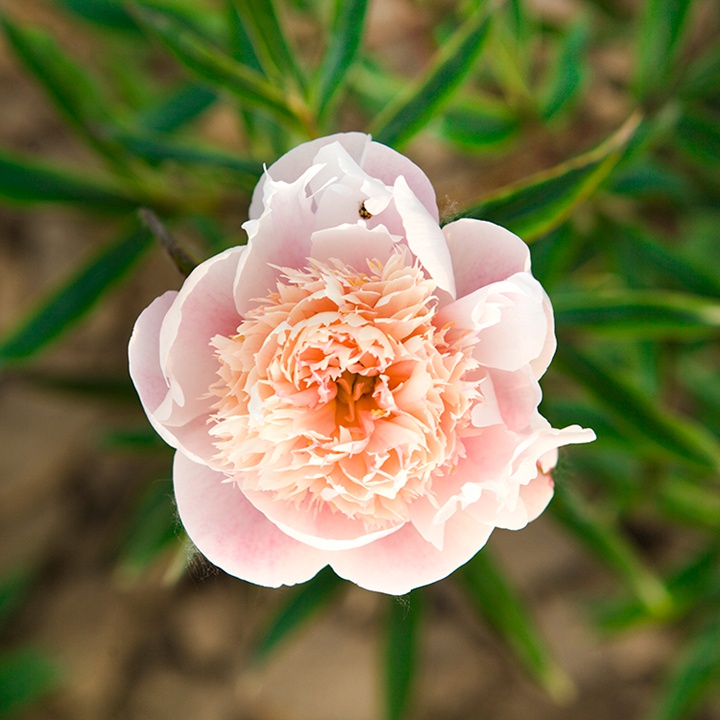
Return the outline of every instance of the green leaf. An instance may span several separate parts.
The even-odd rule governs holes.
[[[144,129],[159,133],[171,133],[195,119],[217,100],[217,93],[203,84],[195,83],[185,83],[157,105],[143,112],[137,121]]]
[[[621,375],[617,368],[610,369],[583,355],[566,344],[559,345],[555,360],[555,366],[576,379],[626,434],[642,443],[650,443],[657,454],[676,461],[713,470],[720,469],[720,448],[716,439],[702,427],[689,419],[675,415],[662,407],[655,399],[639,389],[637,385]]]
[[[54,3],[82,18],[104,27],[122,31],[139,31],[139,28],[120,0],[53,0]]]
[[[47,655],[29,646],[0,655],[0,717],[8,717],[23,710],[56,688],[58,684],[59,676],[57,665]]]
[[[56,374],[46,371],[41,372],[23,372],[13,373],[13,379],[41,389],[70,394],[100,401],[104,403],[113,402],[132,402],[136,407],[137,403],[137,394],[129,376],[125,375],[120,377],[83,375],[79,376],[75,375]]]
[[[611,189],[613,193],[628,196],[634,199],[660,199],[686,206],[692,194],[692,189],[687,177],[682,173],[661,164],[651,159],[644,157],[614,175]]]
[[[442,136],[462,148],[470,150],[482,150],[499,145],[509,140],[518,132],[520,125],[518,117],[503,104],[486,99],[471,97],[449,108],[441,117],[439,131]]]
[[[637,66],[635,85],[641,97],[645,97],[663,87],[667,80],[677,53],[687,23],[685,23],[692,0],[645,0],[642,21],[639,27]]]
[[[490,25],[490,14],[484,3],[479,3],[465,22],[442,47],[427,70],[415,81],[408,84],[406,90],[398,95],[376,118],[369,131],[377,141],[397,148],[406,143],[427,124],[468,74],[484,45]]]
[[[556,325],[560,328],[567,328],[633,339],[655,339],[659,338],[682,339],[711,336],[716,334],[720,328],[720,301],[664,291],[645,291],[623,290],[610,293],[587,292],[558,293],[553,296]]]
[[[550,72],[548,83],[542,97],[542,116],[545,121],[552,119],[576,100],[586,76],[587,47],[589,38],[589,29],[587,21],[583,19],[573,24],[571,28],[565,33],[558,48],[556,57]]]
[[[367,0],[334,0],[333,17],[327,34],[328,42],[325,54],[315,76],[311,94],[315,108],[319,118],[326,117],[333,104],[334,98],[339,94],[358,55],[363,35],[368,2]]]
[[[385,639],[385,684],[386,716],[387,720],[401,720],[406,717],[411,700],[417,662],[417,650],[419,629],[422,606],[420,594],[416,591],[406,596],[389,598],[387,610],[387,631]]]
[[[0,339],[0,365],[27,359],[41,350],[51,341],[63,333],[92,308],[95,304],[133,265],[150,245],[150,234],[144,229],[122,237],[105,247],[88,261],[58,288],[50,294],[13,329]]]
[[[720,121],[715,114],[694,111],[683,114],[678,124],[675,139],[676,143],[689,156],[704,166],[711,166],[716,172],[720,172]]]
[[[179,142],[158,134],[123,132],[115,137],[128,151],[150,163],[173,162],[181,165],[200,166],[215,170],[231,173],[235,181],[245,190],[252,191],[263,172],[262,163],[248,158],[238,157],[216,149],[192,145],[186,142]]]
[[[489,623],[494,631],[507,642],[521,662],[540,685],[557,701],[568,700],[573,694],[573,683],[556,663],[536,628],[523,602],[496,565],[486,547],[454,574],[472,605]]]
[[[670,574],[664,582],[673,599],[672,606],[674,610],[670,617],[680,617],[699,605],[712,605],[720,595],[720,567],[718,563],[720,556],[720,548],[715,541]],[[649,613],[646,606],[634,596],[602,604],[595,612],[596,621],[602,630],[616,632],[644,623],[656,621],[657,617]]]
[[[677,663],[655,713],[651,716],[651,720],[681,720],[688,718],[705,703],[715,697],[715,690],[720,682],[720,617],[715,617],[712,621],[706,624],[692,639]]]
[[[248,106],[267,109],[275,117],[293,127],[302,128],[302,124],[294,108],[290,105],[285,93],[268,82],[263,75],[238,62],[215,47],[205,39],[188,29],[186,25],[171,15],[145,6],[133,5],[135,13],[145,28],[159,39],[181,63],[195,73],[202,79],[228,92]]]
[[[26,568],[19,568],[7,573],[0,578],[0,628],[4,629],[9,621],[20,607],[28,592],[34,578],[32,573]]]
[[[682,97],[686,99],[717,99],[720,95],[720,47],[715,43],[711,43],[707,51],[699,58],[692,63],[683,74],[679,91]]]
[[[639,126],[640,117],[634,114],[617,132],[597,148],[553,168],[498,190],[475,205],[459,213],[459,217],[466,217],[488,220],[508,228],[528,242],[535,240],[563,223],[578,205],[592,195],[615,167]]]
[[[657,575],[647,568],[632,546],[611,522],[602,518],[581,496],[565,483],[556,483],[554,498],[550,507],[552,514],[568,530],[593,554],[622,579],[626,586],[643,605],[650,615],[661,618],[665,617],[672,611],[672,598]]]
[[[270,626],[260,639],[255,650],[255,658],[261,661],[279,644],[328,604],[345,584],[330,568],[324,568],[313,578],[291,594],[289,598],[272,620]]]
[[[14,24],[6,17],[0,15],[0,22],[10,46],[54,102],[69,124],[97,150],[114,162],[122,162],[122,149],[114,143],[103,129],[115,123],[115,113],[98,85],[88,72],[66,54],[49,34],[34,28],[29,28]]]
[[[260,63],[266,75],[274,78],[277,83],[284,87],[292,85],[297,89],[304,89],[305,80],[301,71],[295,60],[293,51],[279,20],[274,0],[265,0],[261,3],[254,0],[232,0]]]
[[[660,273],[665,279],[695,294],[720,298],[720,277],[686,258],[675,248],[670,249],[664,246],[661,238],[655,236],[645,229],[625,224],[621,225],[610,223],[602,228],[603,236],[611,239],[617,251],[622,254],[624,261],[629,265],[634,265]]]
[[[9,154],[0,149],[0,200],[22,203],[64,203],[80,205],[96,211],[126,212],[137,207],[138,201],[125,193],[122,189],[114,187],[107,179],[78,174],[74,171],[38,163],[29,159]]]
[[[169,547],[177,542],[180,528],[173,498],[172,485],[169,480],[159,480],[151,484],[142,495],[134,510],[121,545],[119,560],[120,571],[125,575],[135,577],[140,575]]]
[[[715,533],[720,532],[720,488],[715,484],[709,482],[703,485],[688,480],[674,474],[658,487],[658,501],[662,512],[668,517],[682,521],[695,528],[704,528]]]

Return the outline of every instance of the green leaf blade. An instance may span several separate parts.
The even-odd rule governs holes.
[[[53,292],[16,327],[0,339],[0,365],[25,360],[33,356],[66,330],[93,307],[100,297],[124,275],[150,245],[150,234],[143,230],[124,236],[104,248]]]
[[[407,91],[402,93],[381,112],[368,130],[378,142],[399,148],[420,131],[447,100],[469,72],[484,46],[490,28],[491,20],[487,8],[480,4],[440,51],[427,71],[416,81],[410,84]]]
[[[421,596],[417,591],[401,598],[394,597],[389,599],[387,611],[387,633],[385,641],[386,660],[385,671],[385,686],[386,716],[387,720],[401,720],[407,716],[411,700],[417,660],[418,639],[422,607]]]

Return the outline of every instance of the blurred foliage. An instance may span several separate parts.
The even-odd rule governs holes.
[[[55,37],[52,28],[28,25],[6,7],[0,13],[4,42],[74,132],[99,158],[91,171],[0,148],[0,201],[32,209],[50,203],[104,216],[117,235],[35,303],[0,338],[0,370],[60,390],[113,401],[128,395],[125,378],[59,377],[34,367],[32,362],[136,267],[153,234],[186,266],[190,261],[174,238],[198,233],[205,257],[239,240],[229,209],[251,191],[265,164],[303,140],[344,129],[367,129],[379,140],[412,152],[413,142],[433,144],[450,157],[517,168],[544,149],[543,169],[454,209],[451,218],[476,217],[504,224],[532,243],[534,271],[555,300],[560,351],[546,382],[544,412],[555,426],[578,421],[598,430],[599,441],[560,464],[551,514],[561,528],[617,578],[617,598],[596,607],[590,620],[603,632],[622,632],[644,623],[671,623],[684,635],[685,652],[668,671],[652,717],[667,720],[695,717],[720,690],[720,380],[717,375],[720,322],[720,210],[720,23],[712,0],[585,1],[573,17],[539,16],[525,0],[416,3],[437,52],[415,77],[400,76],[380,51],[366,50],[363,39],[370,4],[365,0],[298,1],[208,0],[43,0],[46,8],[104,50],[103,62],[89,66]],[[572,693],[570,677],[556,663],[521,596],[485,550],[454,576],[468,606],[487,622],[539,684],[558,700]],[[387,604],[384,663],[387,717],[398,720],[409,712],[427,589]],[[170,551],[182,552],[169,483],[158,480],[139,498],[117,558],[120,571],[137,577]],[[257,661],[338,596],[344,583],[326,570],[291,592],[257,645]],[[5,715],[43,695],[57,681],[52,665],[40,651],[20,648],[0,656],[0,714]],[[655,567],[632,528],[685,528],[693,548],[674,568]],[[242,150],[221,147],[204,136],[199,118],[221,110],[234,116],[245,142]],[[105,447],[163,454],[163,445],[147,430],[126,429],[105,436]],[[24,576],[0,582],[0,617],[15,612],[29,586]],[[602,54],[620,53],[627,68],[612,80],[613,98],[598,97]],[[318,32],[315,46],[298,45],[291,20],[299,17]],[[612,128],[601,111],[610,101],[623,108]]]

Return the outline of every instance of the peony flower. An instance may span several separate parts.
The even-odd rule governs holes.
[[[465,219],[440,227],[433,188],[421,170],[405,157],[357,132],[323,138],[298,146],[269,168],[255,190],[247,223],[248,245],[227,250],[196,267],[178,292],[165,292],[139,316],[130,343],[130,372],[151,424],[176,451],[173,475],[178,512],[191,540],[209,560],[237,578],[272,587],[306,581],[328,564],[339,575],[369,589],[398,595],[446,576],[482,549],[494,528],[520,529],[541,513],[553,496],[552,472],[560,445],[592,441],[594,434],[577,426],[554,430],[537,410],[541,395],[538,383],[555,350],[552,308],[546,294],[530,272],[529,249],[517,236],[491,223]]]

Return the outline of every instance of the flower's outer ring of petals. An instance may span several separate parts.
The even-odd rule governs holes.
[[[525,242],[508,230],[490,222],[466,218],[449,223],[443,227],[452,263],[457,293],[457,297],[461,298],[487,285],[504,280],[517,273],[530,271],[530,252]]]
[[[381,226],[372,229],[359,225],[344,224],[337,227],[316,231],[312,236],[312,247],[310,257],[323,262],[335,259],[340,261],[358,272],[368,273],[368,260],[378,260],[383,264],[390,258],[395,247],[395,242],[392,236]]]
[[[556,340],[554,314],[550,299],[543,289],[544,298],[543,303],[543,310],[545,314],[547,326],[547,337],[546,342],[541,352],[538,357],[531,361],[530,365],[536,379],[540,379],[547,369],[555,353],[557,344]]]
[[[458,329],[465,328],[475,331],[479,340],[473,351],[473,357],[483,366],[512,372],[518,370],[544,354],[550,346],[554,353],[555,341],[554,335],[549,327],[543,303],[546,296],[541,286],[529,273],[520,272],[507,279],[484,287],[442,308],[437,315],[437,324],[453,323]]]
[[[298,541],[320,550],[331,551],[342,551],[360,547],[376,541],[398,531],[404,523],[390,524],[380,529],[368,532],[365,522],[360,519],[354,520],[338,512],[334,512],[325,504],[316,510],[305,505],[297,506],[288,502],[282,502],[273,497],[273,493],[247,489],[243,491],[248,500],[275,525],[286,534]]]
[[[161,421],[173,426],[181,425],[209,410],[208,389],[216,379],[218,363],[209,347],[211,338],[218,334],[233,335],[240,321],[235,307],[232,290],[237,267],[245,251],[245,247],[233,247],[198,265],[188,277],[167,312],[160,327],[159,350],[160,366],[167,380],[173,404],[171,412]]]
[[[318,151],[323,147],[334,142],[339,142],[351,157],[368,175],[381,181],[387,186],[392,187],[397,177],[404,176],[413,192],[437,222],[439,217],[434,189],[424,172],[405,156],[380,143],[373,142],[370,135],[356,132],[336,134],[314,140],[298,146],[279,158],[260,179],[254,191],[249,211],[249,218],[254,219],[260,217],[264,208],[263,189],[268,176],[276,181],[294,182],[313,163]]]
[[[167,312],[177,296],[177,291],[168,291],[156,299],[142,311],[135,324],[129,343],[128,351],[129,357],[129,372],[145,411],[153,427],[166,443],[174,447],[178,445],[177,438],[167,430],[161,421],[156,417],[156,413],[161,409],[161,416],[166,418],[167,412],[163,406],[170,403],[168,384],[160,365],[159,344],[160,329]]]
[[[427,210],[420,200],[414,193],[403,176],[399,176],[395,181],[393,194],[396,208],[401,218],[405,231],[406,240],[409,248],[441,290],[446,291],[454,300],[456,292],[452,263],[444,235],[436,220]]]
[[[326,553],[292,539],[275,526],[247,500],[235,483],[222,481],[227,477],[205,466],[194,463],[181,452],[176,452],[173,474],[175,497],[180,518],[191,540],[202,554],[227,573],[252,583],[269,587],[294,584],[307,581],[326,565],[328,557]]]
[[[487,381],[480,386],[486,400],[491,400],[490,404],[495,406],[500,417],[507,428],[515,432],[520,432],[526,429],[542,398],[540,386],[530,367],[526,365],[516,371],[512,372],[489,368]],[[478,427],[483,427],[475,419],[483,405],[477,404],[472,412],[473,424]]]
[[[369,590],[397,595],[405,594],[413,589],[442,579],[467,562],[484,546],[493,530],[492,526],[478,523],[465,513],[457,513],[445,525],[443,549],[439,550],[424,539],[411,523],[407,523],[397,532],[363,547],[330,555],[330,565],[339,576],[349,580]]]
[[[311,208],[312,201],[306,194],[306,185],[322,167],[312,166],[292,183],[273,182],[269,192],[268,203],[264,213],[258,219],[249,221],[243,225],[249,236],[247,251],[238,267],[234,285],[235,305],[241,316],[256,305],[253,301],[265,298],[271,292],[275,291],[277,282],[282,273],[279,267],[304,268],[311,249],[311,235],[315,228]]]

